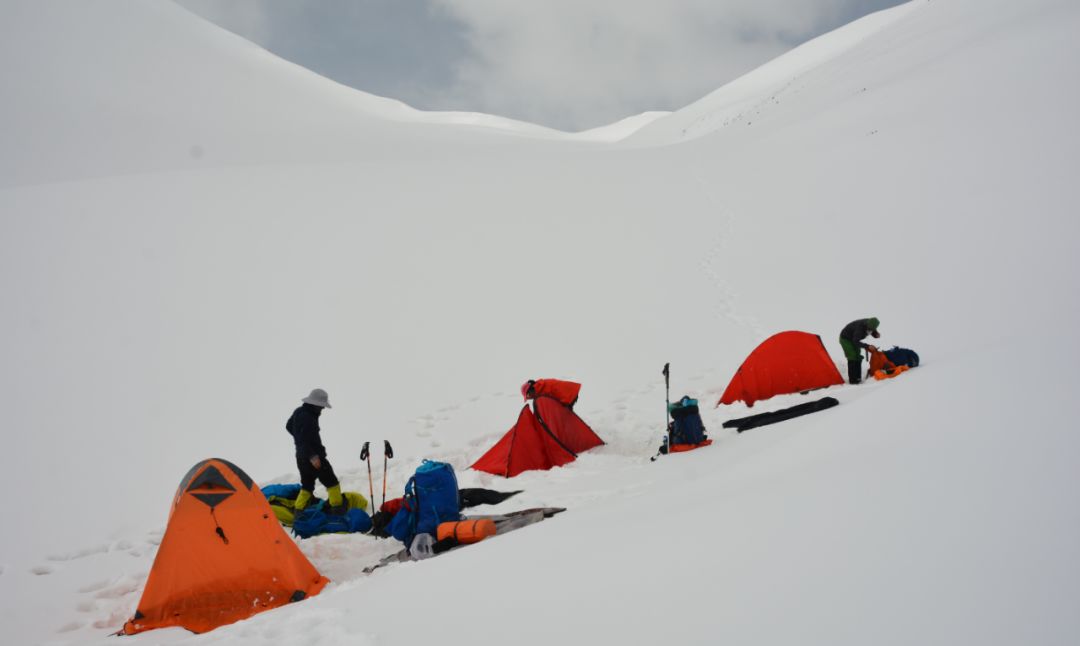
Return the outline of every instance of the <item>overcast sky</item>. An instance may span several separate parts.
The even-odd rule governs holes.
[[[495,114],[574,131],[607,124],[645,111],[678,109],[798,44],[873,11],[900,4],[900,0],[177,0],[180,4],[281,56],[344,84],[426,110],[465,110]]]

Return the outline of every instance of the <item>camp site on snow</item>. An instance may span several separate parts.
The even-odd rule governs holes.
[[[0,539],[0,643],[12,646],[434,646],[678,645],[1080,645],[1080,436],[1075,427],[1079,336],[1038,334],[1080,324],[1077,195],[1080,158],[1080,0],[778,0],[774,2],[318,2],[314,0],[5,0],[0,3],[0,292],[5,514]]]
[[[174,625],[199,634],[321,593],[329,582],[300,551],[297,541],[325,535],[355,535],[357,540],[394,540],[402,548],[362,567],[365,575],[395,563],[423,560],[529,527],[566,511],[567,507],[549,506],[485,513],[465,511],[483,505],[498,506],[523,492],[459,486],[454,466],[444,461],[424,459],[404,484],[401,495],[387,499],[386,467],[394,452],[389,441],[384,439],[382,496],[377,510],[369,444],[365,441],[360,458],[367,463],[368,493],[341,491],[335,476],[328,481],[308,464],[308,453],[313,451],[312,462],[329,465],[319,434],[319,412],[331,407],[326,390],[313,389],[286,426],[296,441],[301,476],[312,479],[305,485],[290,482],[258,486],[250,476],[230,461],[214,457],[200,462],[184,475],[174,496],[166,529],[136,610],[119,633],[128,635]],[[528,380],[520,389],[525,402],[514,424],[468,468],[507,480],[531,471],[546,471],[571,465],[580,455],[604,446],[606,442],[574,410],[583,386],[570,380]],[[715,406],[743,403],[750,409],[756,402],[789,395],[801,396],[845,383],[818,334],[790,330],[769,337],[758,345],[736,371]],[[671,368],[664,366],[666,428],[657,429],[663,443],[651,460],[711,446],[697,398],[686,395],[671,402]],[[832,408],[840,402],[831,396],[771,411],[725,420],[720,427],[741,432]],[[862,343],[870,364],[868,374],[878,380],[894,378],[920,362],[916,352],[901,348],[884,351]],[[338,503],[314,495],[315,478],[329,483]]]

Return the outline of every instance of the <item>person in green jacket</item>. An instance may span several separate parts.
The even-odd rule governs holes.
[[[839,339],[848,363],[849,383],[854,384],[860,384],[862,377],[862,349],[875,347],[862,342],[868,335],[877,338],[881,337],[878,331],[879,321],[876,317],[856,320],[846,325],[841,331]]]

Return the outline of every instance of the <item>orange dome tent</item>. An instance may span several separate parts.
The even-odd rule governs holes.
[[[223,459],[209,459],[198,463],[185,475],[175,495],[167,526],[134,616],[124,626],[122,633],[131,634],[162,627],[178,626],[201,633],[319,593],[328,582],[305,557],[280,525],[261,491],[244,471]]]
[[[572,411],[551,396],[542,395],[535,398],[532,410],[527,404],[523,407],[515,424],[499,441],[472,465],[472,469],[506,477],[513,477],[526,470],[546,470],[574,461],[578,454],[604,443],[587,424]]]
[[[818,335],[797,331],[786,331],[772,336],[760,344],[744,361],[727,387],[717,405],[728,404],[741,400],[751,407],[755,401],[767,399],[776,395],[807,391],[845,383]]]

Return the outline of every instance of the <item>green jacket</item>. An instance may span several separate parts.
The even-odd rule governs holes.
[[[867,336],[876,333],[880,321],[874,317],[856,320],[846,325],[840,333],[840,343],[847,358],[852,361],[861,359],[860,349],[869,347],[863,341]]]

